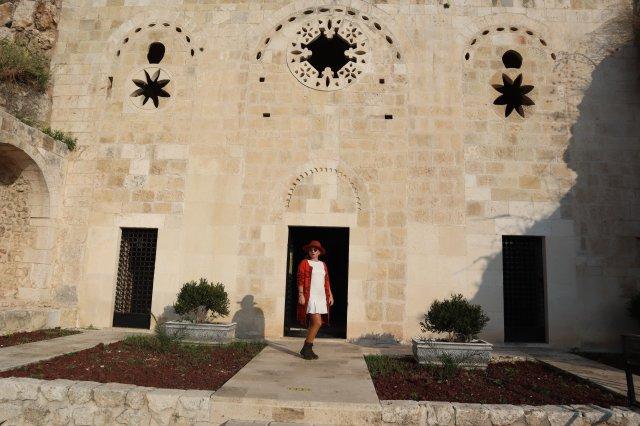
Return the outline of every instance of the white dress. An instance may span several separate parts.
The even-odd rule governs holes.
[[[325,287],[325,269],[322,261],[313,261],[308,259],[309,264],[312,268],[309,300],[307,306],[307,313],[311,313],[328,314],[324,285]]]

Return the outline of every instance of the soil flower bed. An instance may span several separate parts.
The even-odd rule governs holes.
[[[0,336],[0,347],[6,347],[50,339],[81,333],[81,331],[56,328],[52,329],[46,329],[29,332],[23,332]]]
[[[411,400],[444,401],[466,403],[533,405],[594,404],[607,408],[614,406],[623,406],[627,403],[624,398],[606,391],[566,374],[557,371],[541,363],[528,361],[490,363],[485,371],[419,365],[410,357],[398,358],[376,355],[365,356],[379,399],[384,400]]]
[[[93,348],[0,373],[0,377],[27,377],[39,379],[64,379],[90,381],[105,383],[112,382],[160,388],[207,390],[217,390],[265,347],[264,343],[236,342],[220,346],[191,345],[172,342],[163,342],[151,336],[132,336],[123,341],[107,345],[100,344]]]

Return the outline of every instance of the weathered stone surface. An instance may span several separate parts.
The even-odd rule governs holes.
[[[454,425],[456,420],[456,412],[452,403],[444,402],[419,402],[419,404],[425,411],[426,424],[431,425]]]
[[[146,393],[152,390],[154,388],[142,387],[137,387],[137,386],[130,389],[126,396],[126,405],[134,410],[138,410],[146,406]]]
[[[491,423],[488,410],[482,404],[476,404],[454,403],[453,405],[455,412],[455,422],[456,426],[491,426]]]
[[[180,397],[186,391],[169,389],[154,389],[146,393],[147,404],[153,420],[161,424],[167,424],[174,415],[176,411],[178,401]]]
[[[17,399],[24,400],[36,400],[38,396],[38,391],[42,381],[36,379],[26,378],[13,378],[13,380],[17,389]]]
[[[525,420],[527,425],[532,426],[545,426],[549,424],[548,420],[547,413],[543,408],[535,406],[522,406],[525,413]]]
[[[640,425],[640,413],[632,410],[626,407],[614,407],[612,410],[612,416],[610,420],[609,419],[609,424],[616,426],[623,426]]]
[[[520,425],[525,424],[525,413],[523,408],[518,406],[502,404],[485,404],[483,408],[489,412],[489,418],[492,425],[497,426]]]
[[[36,2],[35,0],[22,0],[17,2],[12,17],[12,28],[16,30],[21,31],[33,26],[34,12],[35,12]]]
[[[55,0],[39,0],[35,7],[34,16],[34,23],[36,28],[41,31],[45,31],[55,29],[57,26],[59,1]]]
[[[3,424],[4,421],[7,424],[14,424],[19,422],[16,420],[23,416],[23,410],[22,405],[20,401],[11,401],[9,402],[0,402],[0,424]]]
[[[69,388],[76,383],[70,380],[60,379],[49,381],[45,381],[40,384],[40,393],[49,401],[66,401],[68,397]]]
[[[581,417],[580,413],[572,409],[568,406],[557,406],[548,405],[541,407],[546,411],[548,420],[551,426],[557,426],[577,423],[578,425],[581,421]]]
[[[421,420],[421,408],[416,401],[391,400],[387,401],[381,401],[382,407],[382,420],[387,423],[410,424],[419,423]]]
[[[127,394],[131,390],[133,386],[129,385],[114,383],[109,383],[95,387],[93,390],[93,399],[99,407],[115,407],[124,406]]]
[[[0,401],[12,401],[18,399],[18,385],[13,378],[0,378]]]
[[[608,422],[612,417],[613,414],[611,410],[601,407],[593,405],[572,405],[571,408],[579,412],[582,422],[589,425],[594,424],[599,424]]]
[[[103,384],[96,382],[78,381],[69,387],[68,394],[69,402],[72,404],[81,404],[86,403],[92,400],[93,394],[93,389]]]
[[[179,396],[179,400],[176,411],[177,415],[185,419],[190,419],[194,421],[207,421],[210,416],[210,402],[213,392],[209,391],[187,390]]]

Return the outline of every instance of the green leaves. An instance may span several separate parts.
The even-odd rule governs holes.
[[[47,58],[40,54],[31,51],[25,47],[6,39],[0,40],[0,81],[4,82],[25,84],[33,87],[40,92],[44,92],[50,77],[49,65]]]
[[[229,302],[227,293],[222,283],[211,284],[204,278],[200,278],[199,282],[193,281],[185,283],[179,293],[176,302],[173,307],[176,313],[180,315],[193,317],[196,322],[205,322],[208,312],[214,318],[218,316],[225,316],[229,314]]]
[[[483,312],[481,306],[472,304],[460,294],[452,295],[451,299],[442,301],[436,300],[433,302],[428,312],[425,314],[424,319],[420,324],[423,332],[427,331],[441,333],[448,333],[450,341],[460,341],[467,342],[476,337],[490,319]]]

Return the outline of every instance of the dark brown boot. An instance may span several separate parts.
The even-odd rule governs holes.
[[[312,344],[308,343],[305,339],[304,345],[300,352],[301,356],[306,360],[310,360],[314,359],[313,353],[311,349]]]
[[[313,350],[313,343],[310,343],[309,346],[309,351],[312,357],[312,359],[318,359],[319,357]]]

